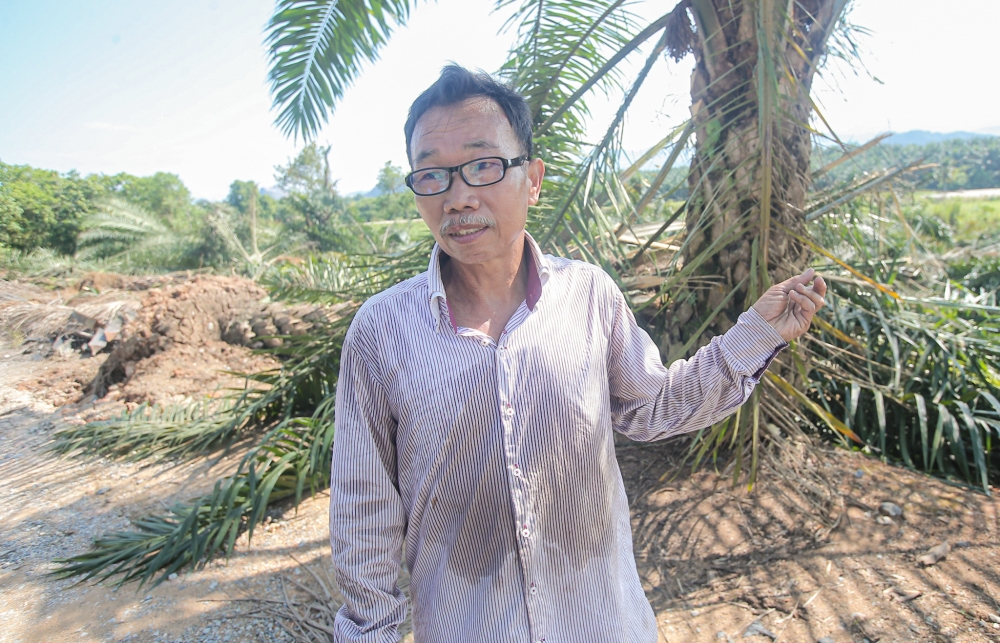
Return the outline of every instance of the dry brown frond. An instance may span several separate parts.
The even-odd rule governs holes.
[[[33,284],[16,281],[0,280],[0,307],[15,302],[26,301],[39,302],[39,303],[51,301],[54,297],[52,293],[41,288]]]
[[[249,599],[258,605],[256,612],[277,620],[281,626],[298,643],[328,643],[333,635],[333,627],[336,615],[344,600],[328,568],[319,561],[304,563],[293,557],[298,566],[296,572],[304,571],[303,578],[297,579],[287,574],[279,576],[281,595],[279,599]],[[411,622],[408,618],[399,631],[402,643],[413,643]],[[408,595],[409,576],[404,572],[400,580],[401,589]]]
[[[54,338],[72,330],[74,312],[95,320],[103,326],[116,316],[133,317],[142,306],[139,301],[122,292],[117,292],[95,297],[89,301],[72,306],[64,305],[57,296],[51,304],[28,299],[0,298],[0,324],[10,331],[18,331],[27,337]]]

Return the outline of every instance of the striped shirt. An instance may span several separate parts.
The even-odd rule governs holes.
[[[615,454],[613,430],[645,442],[711,426],[743,403],[784,341],[755,311],[745,312],[734,327],[685,360],[664,367],[652,339],[639,328],[614,280],[594,265],[545,255],[526,234],[530,258],[528,294],[496,342],[482,332],[453,325],[440,273],[441,250],[435,245],[427,271],[371,298],[358,312],[344,342],[336,403],[336,436],[333,451],[330,522],[333,560],[345,602],[335,619],[335,642],[395,643],[408,606],[397,582],[404,561],[410,575],[416,643],[466,643],[473,641],[572,643],[652,643],[658,639],[654,615],[641,587],[633,552],[628,502]]]

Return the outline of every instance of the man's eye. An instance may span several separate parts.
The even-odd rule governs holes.
[[[429,171],[424,173],[416,175],[416,181],[420,183],[440,182],[443,178],[443,172],[439,171]]]
[[[494,160],[484,160],[475,163],[472,168],[473,172],[480,173],[493,171],[499,167],[499,163]]]

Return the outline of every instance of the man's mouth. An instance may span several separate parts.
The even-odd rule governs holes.
[[[485,226],[479,227],[462,229],[452,232],[452,236],[456,236],[459,237],[463,236],[467,236],[485,229]]]
[[[476,214],[465,214],[455,219],[448,219],[442,224],[440,232],[442,236],[449,236],[456,239],[469,237],[480,233],[489,228],[496,227],[496,222],[491,218]]]

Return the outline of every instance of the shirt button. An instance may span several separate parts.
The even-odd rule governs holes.
[[[522,472],[520,468],[515,465],[513,469],[513,473],[515,477],[520,477],[522,476]]]
[[[514,408],[508,407],[505,412],[505,413],[508,417],[512,417],[514,414],[514,410],[512,409]]]
[[[483,346],[488,346],[490,342],[486,338],[480,340],[480,341]]]
[[[538,591],[538,590],[534,583],[532,583],[530,587],[529,591],[531,595],[536,595]]]
[[[530,530],[529,530],[526,525],[521,531],[521,535],[525,538],[526,538],[530,536]]]

